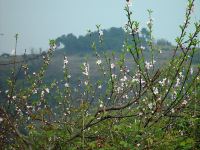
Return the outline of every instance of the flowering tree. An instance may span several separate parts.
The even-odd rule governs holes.
[[[132,13],[129,8],[131,4],[129,0],[125,10],[127,17],[127,23],[124,28],[127,33],[127,37],[124,41],[123,50],[119,57],[114,54],[107,55],[99,53],[95,43],[91,44],[96,57],[96,66],[101,76],[96,82],[92,82],[90,74],[92,71],[88,62],[86,61],[81,65],[82,76],[80,76],[79,81],[75,86],[71,84],[71,77],[68,58],[64,56],[63,70],[64,76],[63,80],[59,81],[55,81],[48,85],[43,82],[44,75],[56,47],[54,40],[50,40],[50,47],[46,55],[43,56],[43,64],[40,70],[34,74],[29,73],[27,65],[23,64],[19,69],[24,71],[25,76],[26,86],[18,88],[17,79],[17,70],[14,63],[12,75],[8,81],[9,89],[4,93],[5,102],[0,108],[0,139],[1,147],[8,149],[96,149],[100,148],[105,149],[165,149],[167,145],[171,149],[199,149],[200,125],[200,119],[199,117],[200,109],[198,105],[200,95],[200,67],[192,65],[193,58],[198,50],[200,26],[200,22],[192,23],[190,18],[194,4],[194,0],[189,0],[185,16],[185,20],[184,24],[180,26],[181,32],[180,36],[176,40],[177,44],[173,51],[170,60],[160,65],[156,58],[163,54],[154,45],[152,33],[153,27],[152,11],[148,10],[149,16],[149,20],[147,24],[148,30],[148,46],[144,47],[141,43],[139,33],[139,22],[132,20]],[[99,33],[99,42],[103,44],[103,32],[98,24],[97,29]],[[189,25],[195,25],[195,32],[187,34],[186,30]],[[131,56],[132,65],[128,66],[126,61],[127,56]],[[145,50],[149,50],[151,55],[147,57],[143,54]],[[132,41],[127,39],[131,35]]]

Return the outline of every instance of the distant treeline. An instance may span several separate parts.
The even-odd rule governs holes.
[[[73,34],[63,35],[57,38],[56,41],[57,45],[63,44],[62,45],[64,46],[63,50],[66,52],[70,53],[85,52],[91,51],[91,46],[94,41],[97,49],[101,51],[102,50],[111,50],[118,51],[122,49],[123,43],[126,38],[130,43],[131,41],[131,35],[127,34],[122,28],[111,27],[113,28],[111,28],[107,30],[102,30],[103,32],[103,41],[100,45],[99,38],[99,33],[98,31],[92,32],[90,32],[84,36],[81,36],[77,37],[74,35]],[[142,46],[147,47],[148,44],[147,43],[148,39],[150,38],[149,33],[146,28],[143,28],[139,36],[141,41],[140,43]],[[160,39],[160,40],[155,41],[156,44],[162,46],[171,46],[171,43],[164,39]]]
[[[86,35],[77,37],[71,33],[67,35],[63,35],[57,38],[56,42],[58,46],[63,45],[64,47],[60,49],[66,53],[71,54],[82,53],[91,52],[92,48],[92,44],[95,43],[98,50],[99,51],[118,51],[122,50],[122,47],[126,38],[130,43],[132,42],[132,38],[130,34],[126,33],[123,29],[123,28],[112,27],[112,28],[106,30],[102,30],[103,32],[103,41],[101,44],[99,41],[99,31],[89,32]],[[146,28],[142,28],[142,29],[139,35],[140,41],[141,46],[143,46],[148,49],[148,44],[147,44],[150,38],[149,32]],[[155,41],[154,41],[157,46],[159,46],[165,50],[169,49],[172,45],[171,43],[164,39],[159,39]],[[4,53],[1,56],[5,58],[9,57],[12,54]],[[37,54],[37,50],[36,50],[32,48],[31,50],[31,54]],[[43,51],[40,47],[39,52],[41,54],[46,52],[44,51]]]

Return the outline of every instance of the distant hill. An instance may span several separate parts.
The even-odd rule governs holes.
[[[62,48],[62,51],[64,51],[68,53],[91,52],[91,46],[94,41],[96,44],[97,49],[100,51],[104,50],[105,51],[112,51],[112,50],[116,51],[120,51],[122,48],[123,43],[126,38],[127,40],[131,42],[132,41],[131,37],[132,36],[128,34],[121,28],[112,27],[112,28],[106,30],[102,30],[103,32],[103,39],[102,46],[99,42],[99,34],[97,31],[88,33],[84,36],[81,36],[77,37],[74,35],[73,34],[63,35],[57,38],[56,41],[57,45],[61,45],[60,44],[64,45],[64,48]],[[140,35],[141,45],[147,47],[147,42],[149,38],[149,34],[146,28],[143,28]],[[171,47],[171,43],[167,41],[165,39],[161,39],[156,41],[157,45],[164,47],[164,46]]]
[[[57,49],[54,53],[53,57],[45,75],[45,81],[51,81],[55,79],[63,79],[63,62],[64,56],[68,56],[70,72],[72,75],[73,80],[78,80],[80,75],[81,75],[80,66],[85,60],[85,56],[87,56],[90,67],[92,77],[96,78],[100,74],[96,74],[97,70],[96,65],[96,60],[92,51],[91,46],[94,41],[98,45],[96,45],[99,52],[104,51],[115,51],[117,57],[121,51],[124,40],[128,37],[131,43],[131,38],[129,34],[127,35],[122,28],[116,28],[114,27],[107,30],[103,30],[103,43],[102,47],[99,43],[99,33],[96,31],[86,35],[77,37],[73,34],[63,35],[57,38],[56,41],[57,45],[63,45],[62,49]],[[13,67],[13,56],[6,54],[2,54],[0,57],[0,88],[6,89],[6,85],[7,79],[11,76],[11,72]],[[33,72],[37,72],[41,66],[43,61],[42,60],[42,56],[46,54],[44,52],[40,54],[32,54],[24,56],[17,56],[17,62],[23,62],[16,65],[19,69],[22,63],[28,63],[28,69],[29,67],[28,73],[32,74]],[[154,41],[156,49],[162,50],[162,53],[156,53],[155,58],[160,65],[167,61],[170,58],[174,48],[174,46],[169,42],[164,39],[161,39]],[[147,47],[144,52],[145,57],[149,60],[150,52],[147,45],[148,35],[147,29],[143,28],[140,37],[142,46]],[[193,60],[193,65],[200,65],[200,49],[198,49]],[[18,80],[24,79],[23,71],[21,70],[18,75]],[[128,66],[131,61],[132,57],[128,56],[127,55],[126,60]]]

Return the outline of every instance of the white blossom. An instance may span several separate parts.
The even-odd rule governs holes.
[[[45,90],[48,94],[50,92],[49,88],[45,88]]]
[[[2,119],[4,118],[0,117],[0,123],[4,120]]]
[[[159,92],[158,93],[158,88],[157,87],[153,87],[153,90],[154,94],[158,94]]]
[[[190,73],[193,74],[193,71],[194,73],[192,66],[190,69]]]
[[[128,7],[131,7],[132,5],[132,4],[131,0],[127,0],[127,2],[126,2]]]
[[[99,60],[96,61],[96,64],[99,65],[103,62],[99,59]]]
[[[181,79],[177,78],[175,87],[178,87],[180,84],[180,80]]]
[[[143,46],[139,47],[143,50],[145,50],[145,47]]]
[[[147,21],[146,25],[147,23],[147,26],[150,26],[151,25],[151,21]]]
[[[120,87],[117,87],[117,92],[119,95],[120,91],[124,90]]]
[[[89,75],[89,64],[87,63],[83,63],[84,69],[83,67],[84,71],[82,73],[87,76]]]
[[[122,98],[127,99],[128,99],[128,95],[126,94],[127,95],[123,95]]]
[[[123,82],[127,81],[127,77],[125,76],[119,80],[123,81],[121,82]]]
[[[44,97],[44,93],[46,92],[42,91],[41,92],[41,97]]]
[[[98,85],[98,89],[101,89],[102,87],[102,85]]]
[[[114,62],[113,64],[112,62],[110,66],[111,68],[112,70],[115,66]]]
[[[148,105],[149,109],[152,109],[153,107],[153,103],[149,103]]]
[[[101,30],[99,30],[99,36],[103,36],[103,31]]]
[[[180,77],[183,78],[184,77],[182,72],[179,72]]]
[[[101,100],[100,103],[99,107],[102,108],[103,106],[103,102]]]
[[[139,112],[139,116],[142,116],[144,114],[141,112]]]
[[[67,83],[66,82],[64,86],[67,88],[69,88],[69,84]]]
[[[188,103],[185,99],[182,103],[182,105],[186,105]]]
[[[139,82],[139,79],[138,79],[134,77],[133,77],[131,82],[134,83],[135,82]]]
[[[63,68],[67,68],[66,67],[68,63],[68,61],[67,56],[64,56],[64,64]]]
[[[30,109],[33,107],[28,105],[26,106],[29,110]]]
[[[167,79],[168,78],[164,78],[161,82],[160,80],[159,83],[161,86],[164,86]]]
[[[83,83],[87,86],[88,85],[88,81],[86,81]]]
[[[145,61],[145,66],[147,70],[148,68],[148,70],[152,67],[153,67],[152,63]]]
[[[143,80],[141,80],[141,84],[144,85],[145,83],[145,81]]]
[[[102,108],[103,106],[103,104],[100,104],[99,107]]]
[[[114,74],[110,75],[113,77],[111,78],[116,78],[118,76]]]
[[[37,89],[34,89],[33,92],[33,94],[37,94]]]

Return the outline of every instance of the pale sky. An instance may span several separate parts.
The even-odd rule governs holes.
[[[124,8],[125,4],[125,0],[0,0],[0,54],[4,52],[10,53],[14,47],[14,35],[19,32],[19,40],[17,49],[18,53],[23,53],[24,49],[30,51],[31,47],[37,49],[41,48],[44,50],[48,48],[48,40],[53,38],[54,39],[64,34],[72,33],[78,36],[86,34],[87,29],[91,29],[93,32],[96,28],[95,25],[100,23],[103,29],[107,29],[111,27],[123,27],[126,22],[126,18]],[[154,27],[154,34],[155,38],[164,38],[173,43],[175,38],[180,32],[179,25],[183,23],[184,19],[184,14],[187,3],[187,0],[133,0],[133,5],[131,8],[135,19],[140,22],[141,28],[146,27],[146,23],[148,19],[147,9],[153,9]],[[193,20],[200,20],[200,0],[196,0],[195,10]],[[191,32],[192,28],[190,28]]]

